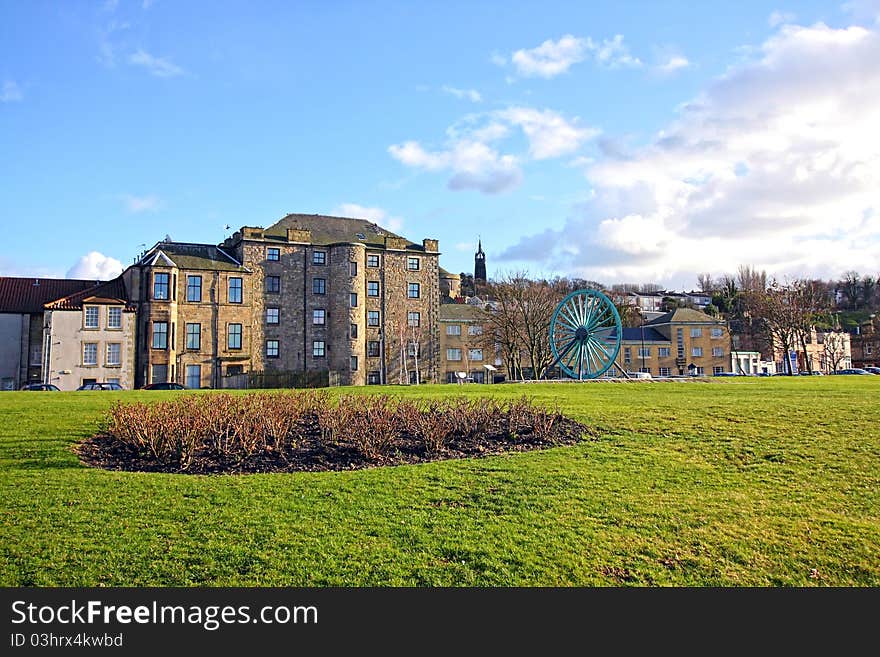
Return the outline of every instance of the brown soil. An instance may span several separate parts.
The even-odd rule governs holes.
[[[386,453],[376,458],[368,458],[353,444],[344,439],[324,442],[317,427],[306,430],[296,446],[278,450],[269,445],[262,451],[242,459],[224,459],[206,448],[197,450],[190,464],[183,470],[178,463],[161,462],[147,455],[142,454],[111,436],[97,435],[79,442],[74,448],[81,461],[88,466],[112,470],[193,474],[233,474],[308,471],[337,471],[475,457],[548,448],[553,446],[574,444],[591,431],[586,426],[567,418],[561,418],[546,435],[539,435],[529,428],[521,428],[515,436],[503,431],[491,431],[479,436],[470,438],[452,436],[442,451],[429,453],[422,441],[410,435],[402,435]]]

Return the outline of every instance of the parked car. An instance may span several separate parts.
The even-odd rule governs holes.
[[[21,390],[26,391],[61,391],[58,387],[53,384],[37,383],[23,385]]]
[[[863,368],[863,369],[871,374],[880,375],[880,367],[876,367],[871,366]]]
[[[113,382],[96,382],[94,383],[90,383],[84,384],[77,388],[77,391],[86,390],[101,390],[114,391],[125,390],[120,384]]]
[[[744,376],[746,375],[734,372],[721,372],[713,375],[713,376],[724,377]]]
[[[185,390],[190,389],[185,386],[181,384],[173,382],[158,382],[156,383],[151,383],[143,386],[142,390]]]
[[[805,370],[798,373],[801,376],[820,376],[825,374],[821,371],[815,370],[811,372]]]
[[[652,374],[645,372],[627,372],[627,374],[630,378],[641,379],[652,379]]]
[[[834,374],[841,375],[871,375],[871,373],[865,370],[860,368],[848,368],[835,371]]]

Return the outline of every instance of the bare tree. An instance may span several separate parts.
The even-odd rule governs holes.
[[[745,265],[740,265],[738,269],[737,278],[737,283],[740,290],[747,292],[761,292],[767,289],[767,276],[765,271],[758,271],[753,266]]]
[[[838,331],[832,331],[824,333],[824,365],[826,371],[833,372],[840,368],[845,361],[846,355],[846,348],[848,337],[845,333]]]
[[[698,290],[705,292],[711,292],[715,291],[716,285],[709,273],[704,273],[697,276]]]
[[[760,325],[763,330],[772,349],[778,348],[782,350],[784,357],[784,371],[789,375],[793,374],[790,354],[798,342],[799,331],[802,324],[799,302],[797,298],[799,293],[793,284],[782,285],[773,279],[767,289],[761,292],[752,290],[746,293],[750,310],[759,318]]]
[[[861,277],[859,273],[855,271],[847,271],[840,283],[840,289],[848,305],[851,310],[858,310],[862,296],[861,291]]]
[[[408,348],[412,355],[414,363],[415,381],[416,384],[420,384],[419,354],[420,355],[423,331],[420,325],[418,326],[414,325],[410,327],[410,332],[411,342]]]

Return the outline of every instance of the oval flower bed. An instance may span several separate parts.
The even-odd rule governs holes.
[[[276,393],[191,395],[156,403],[115,403],[105,416],[100,433],[77,444],[76,452],[85,464],[106,469],[200,474],[340,470],[487,455],[576,443],[589,429],[558,412],[539,407],[524,397],[506,402],[485,398],[418,401],[394,398],[386,395],[343,395],[335,403],[327,392],[309,390]]]

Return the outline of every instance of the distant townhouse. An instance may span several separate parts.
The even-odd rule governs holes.
[[[640,371],[656,376],[711,375],[726,371],[730,363],[730,333],[725,323],[697,310],[685,308],[678,308],[638,327],[624,329],[619,353],[616,361],[619,368],[627,372]]]
[[[94,311],[90,309],[96,305],[99,311],[106,308],[109,300],[118,307],[118,299],[108,300],[106,285],[93,280],[0,277],[0,390],[14,390],[31,383],[52,383],[64,389],[72,389],[81,385],[81,380],[74,384],[73,371],[82,365],[83,354],[91,362],[91,346],[85,354],[81,351],[83,342],[92,342],[83,338],[96,335],[91,326],[87,330],[84,312],[77,304],[87,300],[96,302],[89,304],[89,324],[93,321]],[[47,305],[66,298],[70,299],[71,308],[54,308],[47,311]],[[60,355],[57,350],[69,348],[74,355],[59,361]],[[70,336],[70,340],[61,341],[60,332]],[[60,326],[68,323],[69,319],[70,330],[61,330]],[[55,360],[49,360],[53,351]],[[84,295],[74,298],[79,292]]]
[[[495,373],[501,367],[502,363],[493,343],[486,332],[483,306],[463,303],[441,305],[439,318],[440,330],[440,363],[441,375],[446,383],[459,383],[463,382],[490,383],[494,381]]]
[[[880,318],[873,314],[869,320],[859,325],[854,333],[850,337],[852,366],[860,368],[876,366],[880,365]]]

